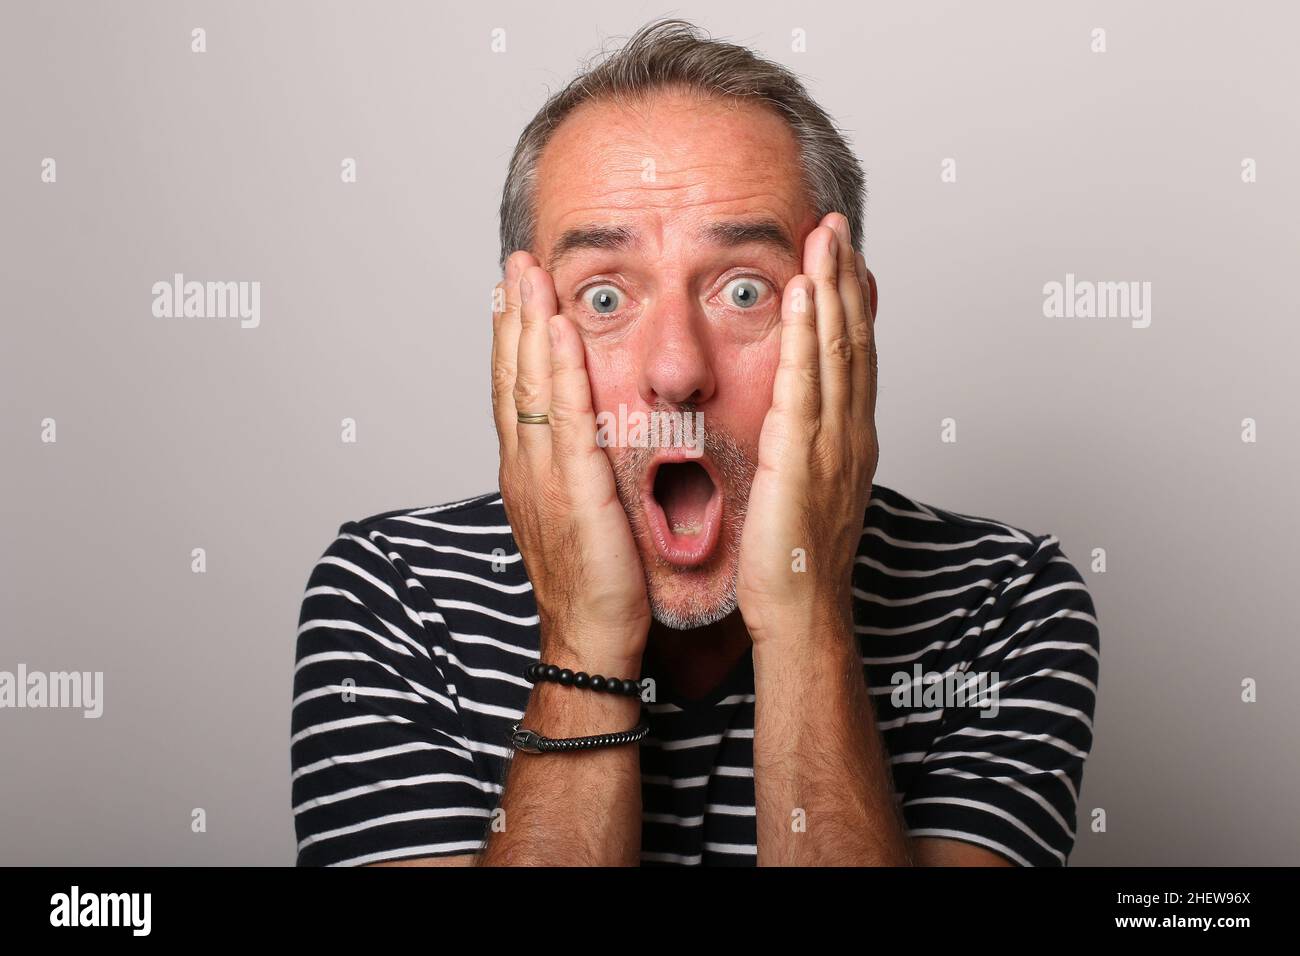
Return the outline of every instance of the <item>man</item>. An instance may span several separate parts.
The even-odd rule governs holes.
[[[493,401],[501,454],[500,493],[348,523],[313,571],[302,607],[293,716],[294,808],[301,864],[620,865],[652,864],[1063,865],[1072,846],[1083,763],[1091,746],[1099,641],[1091,598],[1055,539],[928,506],[873,483],[876,465],[874,320],[878,288],[860,253],[863,179],[858,162],[830,120],[789,72],[742,48],[709,40],[679,20],[645,26],[621,50],[552,98],[520,137],[500,209],[504,276],[494,300]],[[603,746],[538,753],[537,737],[566,740],[621,733]],[[621,427],[636,416],[672,423],[667,444]]]

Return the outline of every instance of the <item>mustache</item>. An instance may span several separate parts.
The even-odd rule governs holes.
[[[718,490],[724,493],[724,515],[729,511],[732,521],[743,518],[747,506],[749,491],[757,466],[756,456],[723,426],[711,424],[706,415],[702,419],[702,456],[708,458],[715,467],[724,487]],[[639,516],[641,505],[639,496],[640,480],[660,449],[634,446],[620,449],[612,464],[617,489],[625,510],[632,516]],[[651,411],[695,416],[697,410],[695,403],[675,403],[657,402]]]

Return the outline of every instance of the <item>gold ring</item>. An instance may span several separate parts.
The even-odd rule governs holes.
[[[526,424],[549,424],[549,418],[546,412],[537,413],[517,412],[517,418],[519,423]]]

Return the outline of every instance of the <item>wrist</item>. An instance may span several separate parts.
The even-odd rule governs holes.
[[[552,681],[540,680],[535,683],[525,717],[539,721],[533,729],[552,737],[581,736],[629,729],[638,721],[641,709],[640,697],[563,685]],[[569,643],[558,633],[543,634],[539,650],[539,662],[593,677],[641,682],[642,654],[619,647],[585,648]]]
[[[745,613],[744,619],[756,649],[767,646],[777,651],[787,647],[807,652],[816,647],[836,648],[856,644],[853,623],[852,597],[851,592],[833,597],[813,597],[788,605],[767,607]]]
[[[858,688],[866,687],[861,651],[851,624],[846,626],[837,624],[798,629],[792,627],[782,633],[781,638],[754,643],[753,662],[756,691],[760,696],[766,689],[789,684],[792,680],[804,689],[799,696],[810,713],[820,713],[828,716],[843,712],[841,705],[849,702]]]
[[[585,736],[629,730],[641,720],[641,697],[562,685],[554,682],[542,680],[534,684],[521,724],[546,736],[557,738]]]
[[[581,633],[572,628],[543,628],[539,643],[539,659],[543,663],[576,672],[581,671],[591,676],[599,675],[608,678],[640,680],[645,636],[636,632],[621,634],[599,635],[593,630]]]

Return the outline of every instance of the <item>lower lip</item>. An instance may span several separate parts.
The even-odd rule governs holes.
[[[672,565],[684,568],[696,567],[707,561],[715,551],[720,534],[722,494],[715,484],[714,493],[706,505],[701,532],[694,535],[675,534],[670,528],[665,512],[651,492],[644,495],[644,505],[649,521],[649,529],[659,556]]]

